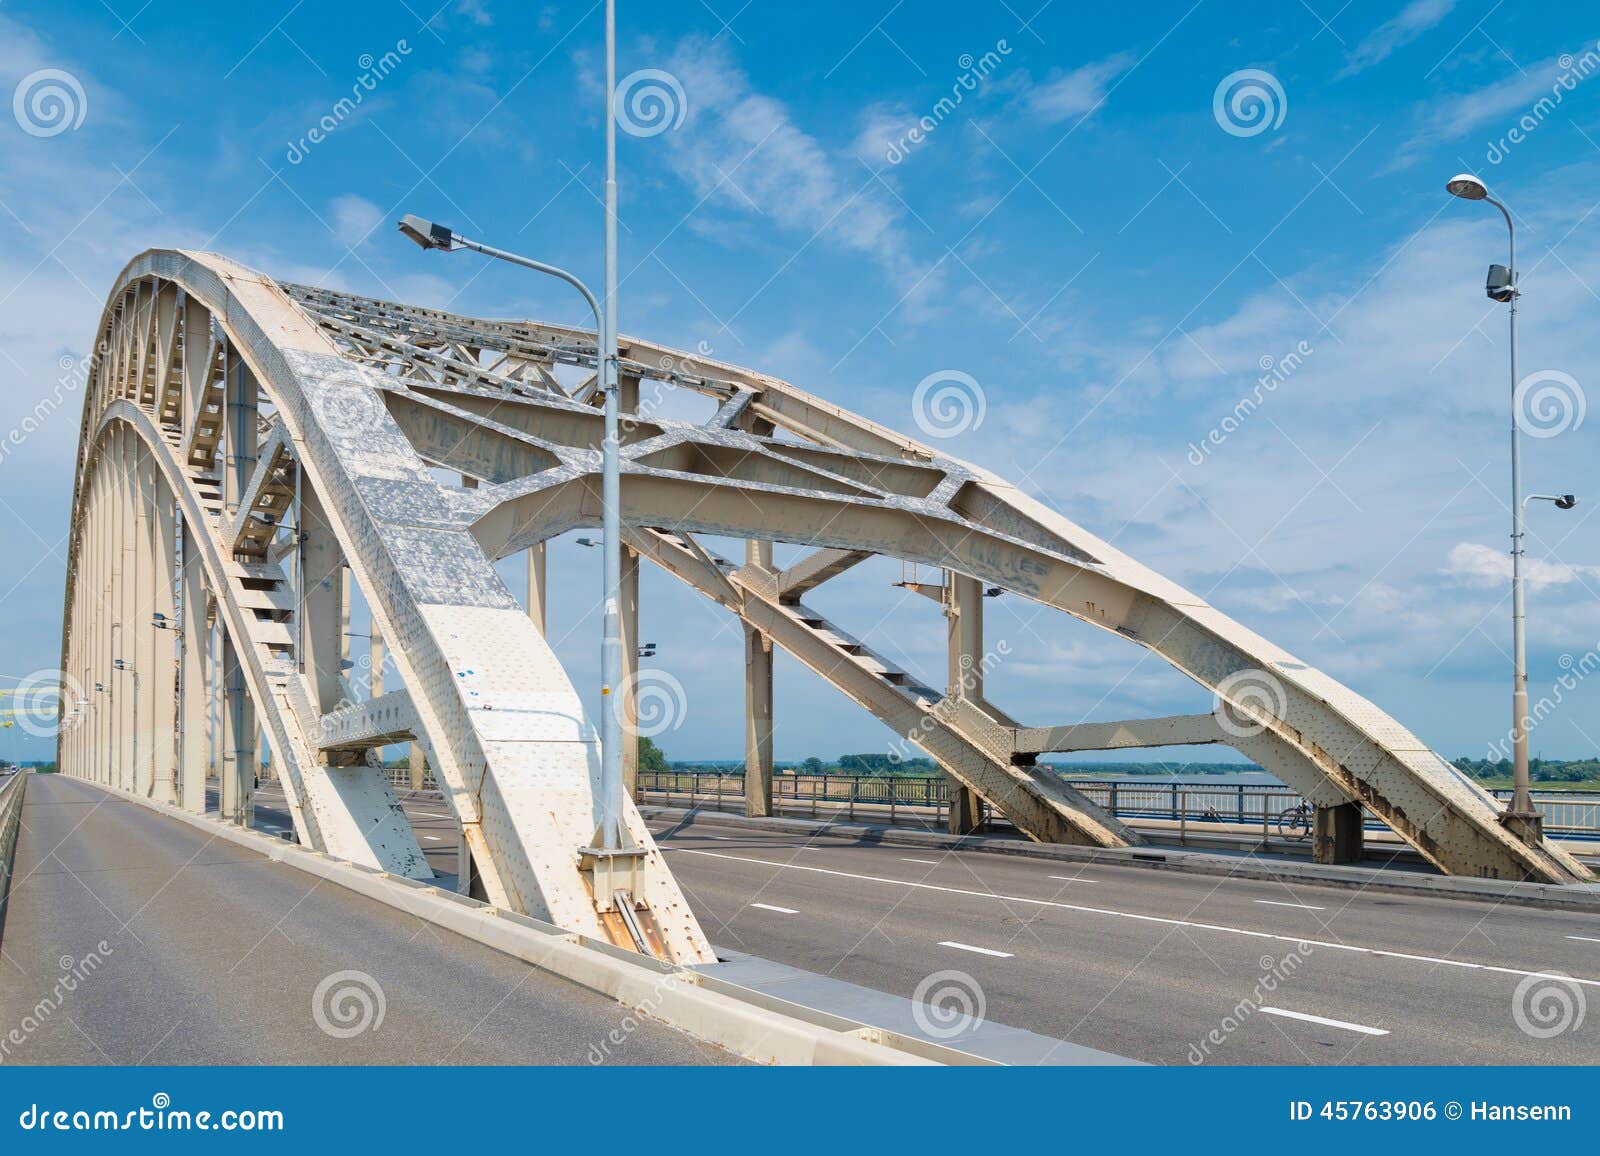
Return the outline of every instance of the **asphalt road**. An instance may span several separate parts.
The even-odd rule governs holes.
[[[731,828],[706,822],[678,827],[651,824],[714,943],[897,995],[912,996],[930,975],[953,970],[968,978],[933,985],[980,998],[988,1019],[1146,1061],[1165,1064],[1600,1064],[1600,917],[1526,907],[1108,866],[1091,867],[976,852],[955,853]],[[452,819],[437,795],[403,798],[435,870],[455,872]],[[267,787],[260,798],[259,824],[287,828]]]
[[[0,1063],[51,1064],[443,1064],[729,1063],[734,1057],[661,1025],[647,1023],[625,1030],[623,1009],[610,1000],[411,917],[65,777],[50,775],[29,777],[8,913],[0,942]],[[617,1028],[621,1044],[606,1040]]]

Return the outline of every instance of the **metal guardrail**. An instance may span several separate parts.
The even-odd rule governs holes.
[[[400,791],[409,791],[411,787],[410,769],[405,767],[385,767],[391,786]],[[423,782],[422,790],[435,791],[440,789],[434,774],[433,767],[424,767]]]
[[[8,903],[16,844],[20,827],[21,805],[27,772],[19,771],[0,778],[0,930],[3,930]]]
[[[1063,778],[1065,782],[1120,819],[1168,820],[1182,825],[1212,823],[1241,825],[1273,831],[1283,813],[1305,804],[1298,792],[1282,784],[1214,783],[1203,780],[1168,780]],[[776,773],[773,778],[774,813],[817,816],[825,810],[854,818],[858,806],[879,814],[887,807],[892,822],[901,811],[935,824],[945,821],[950,801],[950,781],[942,776],[818,775]],[[722,772],[640,771],[636,798],[641,802],[689,801],[690,805],[724,809],[730,800],[743,800],[743,771]],[[1563,839],[1600,839],[1600,793],[1533,791],[1534,804],[1544,816],[1546,834]],[[1366,824],[1371,831],[1387,829],[1381,821],[1369,815]],[[1510,790],[1494,790],[1495,798],[1510,799]],[[986,821],[1003,824],[1001,816],[986,816]]]

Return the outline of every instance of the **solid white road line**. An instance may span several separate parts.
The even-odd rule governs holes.
[[[1263,1006],[1259,1010],[1263,1013],[1374,1036],[1390,1035],[1389,1030],[1376,1028],[1345,1021],[1273,1007]]]
[[[1049,875],[1048,878],[1055,880],[1073,883],[1095,883],[1099,881],[1091,879],[1074,876]]]
[[[938,861],[929,860],[917,858],[901,857],[902,861],[924,865],[939,865]]]
[[[754,902],[749,904],[750,907],[772,912],[789,915],[800,913],[795,909],[791,909],[784,907]]]
[[[1587,937],[1587,936],[1570,935],[1565,938],[1573,940],[1595,943],[1600,943],[1600,938]]]
[[[696,855],[757,865],[777,870],[793,870],[895,886],[1018,903],[1170,926],[1184,927],[1338,951],[1524,977],[1555,978],[1600,989],[1600,979],[1576,978],[1546,971],[1513,968],[1314,939],[1303,936],[1283,935],[1261,931],[1040,899],[964,889],[921,882],[889,878],[688,848],[664,847],[664,851],[676,854]]]
[[[1009,958],[1014,957],[1012,953],[966,944],[954,941],[940,941],[940,945],[983,955],[1000,958]]]
[[[1253,901],[1260,904],[1301,909],[1317,911],[1326,910],[1323,907],[1291,902],[1258,899]]]

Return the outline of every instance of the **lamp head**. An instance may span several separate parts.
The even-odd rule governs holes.
[[[1486,199],[1488,195],[1487,187],[1480,179],[1471,174],[1462,173],[1454,177],[1447,183],[1446,188],[1452,195],[1463,199],[1476,201]]]
[[[398,230],[424,250],[433,249],[449,251],[455,247],[453,231],[449,228],[407,213],[398,223]]]
[[[1555,499],[1555,504],[1558,509],[1569,510],[1575,507],[1578,503],[1578,498],[1572,494],[1566,494],[1560,496]]]

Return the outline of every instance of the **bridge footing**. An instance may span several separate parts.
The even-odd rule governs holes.
[[[1313,862],[1320,864],[1347,864],[1360,862],[1364,849],[1364,818],[1361,804],[1352,802],[1340,805],[1316,807],[1313,828]]]

